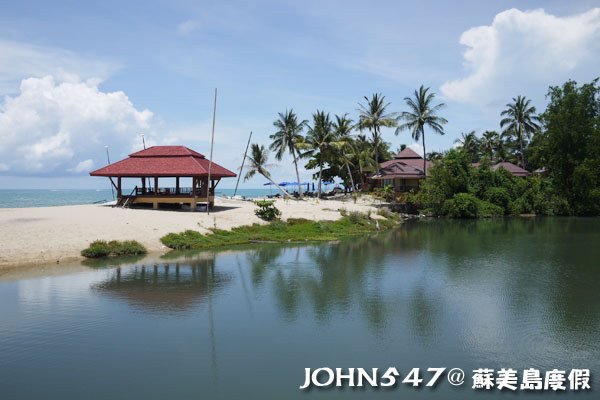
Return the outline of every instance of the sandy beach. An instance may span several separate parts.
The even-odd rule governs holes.
[[[233,227],[263,222],[254,215],[255,205],[249,201],[225,199],[217,199],[214,211],[208,215],[204,212],[117,208],[100,205],[83,205],[33,208],[10,208],[0,209],[0,270],[13,269],[20,265],[30,265],[68,262],[80,259],[80,251],[95,240],[136,240],[143,244],[151,252],[165,252],[169,250],[160,243],[160,238],[169,232],[178,232],[190,229],[207,233],[209,228],[231,229]],[[340,218],[340,209],[364,212],[375,209],[369,201],[360,199],[355,205],[352,201],[328,200],[317,201],[313,199],[300,201],[286,200],[276,200],[276,205],[282,212],[282,218],[304,218],[318,220],[334,220]]]

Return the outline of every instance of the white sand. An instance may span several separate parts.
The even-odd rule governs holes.
[[[80,251],[95,240],[136,240],[144,244],[150,252],[165,252],[169,250],[161,244],[159,238],[170,232],[179,232],[190,229],[205,233],[214,226],[224,229],[261,222],[254,214],[255,206],[252,202],[239,200],[217,199],[215,209],[208,215],[204,212],[200,212],[113,208],[109,206],[85,205],[53,207],[0,209],[0,269],[10,269],[23,264],[43,264],[70,261],[80,258]],[[288,200],[277,200],[276,205],[282,212],[282,218],[304,218],[316,220],[334,220],[340,218],[339,209],[362,211],[375,210],[370,204],[368,199],[359,199],[356,205],[351,201],[316,200],[311,199],[302,201]]]

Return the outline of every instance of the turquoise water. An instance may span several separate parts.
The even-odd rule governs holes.
[[[113,200],[113,195],[110,189],[64,189],[50,190],[28,189],[0,189],[0,208],[17,208],[38,207],[89,204]],[[237,194],[250,198],[274,194],[279,191],[275,188],[271,191],[267,188],[263,189],[238,189]],[[233,195],[234,189],[217,189],[217,195]]]
[[[51,399],[127,399],[392,399],[597,399],[600,368],[600,267],[600,227],[598,219],[566,218],[482,220],[478,221],[436,221],[407,224],[393,231],[331,243],[300,245],[254,245],[216,251],[167,254],[157,258],[85,262],[81,271],[27,278],[0,279],[0,398],[10,400]],[[592,391],[538,392],[478,391],[471,389],[473,368],[513,368],[519,371],[533,367],[541,370],[589,368],[592,375]],[[298,389],[304,383],[304,368],[333,367],[398,368],[403,380],[412,368],[421,368],[421,378],[427,380],[418,388],[400,383],[392,388]],[[435,387],[423,387],[431,375],[424,370],[429,367],[462,368],[467,372],[467,384],[454,387],[443,376]]]

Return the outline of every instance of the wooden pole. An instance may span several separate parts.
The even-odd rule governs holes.
[[[241,175],[242,175],[243,168],[244,166],[247,153],[251,139],[252,135],[252,131],[251,130],[247,144],[247,146],[245,150],[242,163],[240,169],[233,196],[235,196],[237,192],[238,187]]]
[[[214,136],[215,124],[216,112],[217,92],[217,88],[215,88],[214,97],[213,115],[212,126],[211,143],[209,163],[208,174],[208,185],[210,184],[211,178],[212,160],[213,156]],[[210,202],[210,185],[207,189],[208,193],[207,194],[207,204],[206,206],[207,214],[210,214],[209,210]]]
[[[106,153],[107,157],[107,164],[110,165],[110,161],[109,152],[108,146],[105,146]],[[111,185],[111,190],[113,201],[115,198],[115,196],[113,187]],[[111,182],[112,184],[112,180],[110,177]],[[113,185],[114,187],[114,182]]]

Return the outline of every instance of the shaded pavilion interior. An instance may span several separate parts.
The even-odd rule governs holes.
[[[136,204],[150,204],[157,210],[160,204],[189,204],[191,211],[195,210],[198,204],[206,204],[211,208],[214,204],[214,197],[215,189],[222,178],[236,177],[235,173],[207,159],[201,154],[184,146],[153,146],[138,152],[130,154],[127,158],[111,164],[90,173],[91,176],[108,177],[117,194],[117,206],[132,206]],[[124,189],[123,180],[128,178],[135,179],[137,183],[131,191]],[[174,181],[174,185],[160,187],[160,179],[164,182],[167,177],[170,182]],[[181,186],[182,178],[191,182],[191,186]]]

